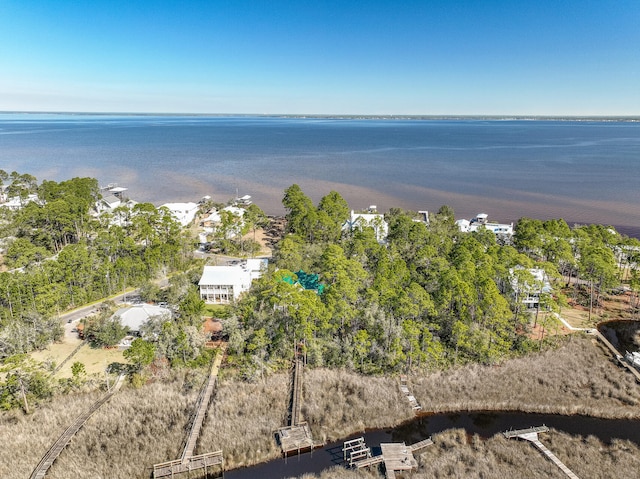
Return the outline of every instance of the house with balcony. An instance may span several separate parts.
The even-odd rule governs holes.
[[[237,264],[221,266],[205,266],[199,282],[200,298],[208,304],[228,304],[238,299],[242,293],[249,290],[253,280],[259,278],[266,269],[268,260],[264,259],[248,259]]]

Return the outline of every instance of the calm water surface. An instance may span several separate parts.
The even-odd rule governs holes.
[[[96,176],[103,184],[114,182],[127,186],[133,199],[155,202],[197,200],[206,193],[223,202],[238,193],[249,194],[269,213],[282,213],[282,190],[296,182],[315,200],[334,189],[342,193],[354,209],[376,204],[382,211],[392,207],[435,210],[445,203],[454,207],[458,217],[469,217],[483,210],[496,220],[509,221],[525,216],[544,218],[564,217],[570,222],[595,222],[634,228],[640,227],[640,122],[573,121],[423,120],[363,120],[227,117],[189,117],[54,115],[0,114],[0,169],[32,173],[40,179],[60,180],[76,176]]]

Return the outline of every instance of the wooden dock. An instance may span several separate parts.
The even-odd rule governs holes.
[[[40,479],[44,478],[47,472],[54,462],[59,456],[63,450],[71,441],[73,437],[82,427],[91,416],[118,391],[124,379],[124,374],[121,374],[113,388],[98,400],[86,411],[76,418],[76,419],[62,434],[46,453],[31,474],[30,479]]]
[[[382,443],[381,445],[382,455],[387,476],[388,479],[395,479],[395,472],[415,471],[418,469],[418,465],[417,461],[413,455],[413,450],[404,443]]]
[[[548,426],[542,425],[544,426],[533,427],[525,429],[511,430],[503,432],[503,435],[507,438],[517,438],[523,435],[534,433],[548,432],[549,430]]]
[[[306,422],[295,425],[278,429],[278,436],[283,455],[287,456],[291,453],[295,452],[299,454],[313,449],[315,444],[312,438],[310,429]]]
[[[208,380],[202,389],[196,403],[193,419],[185,444],[182,455],[180,459],[175,460],[153,465],[153,478],[159,478],[196,470],[203,469],[207,470],[210,467],[215,467],[224,468],[224,463],[222,451],[216,451],[194,456],[193,453],[195,450],[202,425],[208,409],[210,401],[214,391],[218,373],[227,347],[227,343],[222,343],[218,352],[211,366]]]
[[[526,440],[532,443],[555,464],[560,469],[565,473],[565,475],[571,479],[579,479],[579,477],[568,468],[564,463],[539,441],[538,434],[541,432],[548,432],[548,427],[544,426],[541,426],[512,431],[507,431],[503,433],[507,438],[517,438]]]
[[[181,459],[153,465],[153,477],[155,478],[171,476],[172,477],[177,474],[196,470],[205,469],[205,477],[208,472],[208,468],[214,468],[219,470],[224,468],[224,463],[222,451],[215,451],[215,452],[194,456],[190,456],[185,460]]]
[[[343,449],[343,456],[346,464],[352,467],[358,468],[370,467],[375,465],[384,464],[387,479],[395,479],[396,473],[400,473],[408,471],[414,471],[418,469],[418,464],[413,454],[415,452],[433,444],[431,437],[408,446],[404,443],[383,443],[380,445],[382,453],[376,456],[371,456],[370,448],[366,446],[363,437],[344,442]]]
[[[316,445],[313,440],[310,429],[307,423],[302,421],[302,416],[301,412],[302,404],[302,376],[304,365],[302,358],[298,355],[295,360],[292,376],[291,397],[291,409],[289,417],[289,425],[278,429],[276,434],[281,447],[282,452],[285,457],[294,452],[299,454],[313,449]]]

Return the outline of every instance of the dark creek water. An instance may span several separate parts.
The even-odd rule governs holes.
[[[579,416],[567,416],[535,414],[493,412],[481,413],[445,414],[422,417],[392,429],[370,431],[364,434],[355,435],[349,438],[364,436],[367,446],[371,447],[374,455],[379,454],[379,446],[381,442],[403,442],[410,444],[417,442],[439,432],[454,428],[464,429],[470,434],[477,434],[485,439],[509,429],[519,429],[542,425],[546,425],[573,435],[594,436],[607,444],[614,438],[630,440],[640,445],[640,420],[610,420]],[[252,467],[234,470],[225,472],[224,479],[280,479],[297,476],[307,473],[317,473],[332,466],[343,464],[342,441],[326,445],[310,453],[272,461]]]

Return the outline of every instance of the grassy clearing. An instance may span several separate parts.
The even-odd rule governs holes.
[[[35,360],[39,362],[58,365],[60,364],[75,350],[78,345],[82,343],[82,340],[75,338],[73,341],[66,337],[63,342],[53,343],[49,345],[46,349],[30,353],[30,356]]]
[[[116,348],[111,349],[97,348],[93,348],[86,343],[56,374],[56,378],[68,377],[72,377],[71,367],[74,362],[80,362],[84,364],[88,376],[94,375],[101,377],[104,373],[107,366],[112,363],[116,363],[127,364],[128,362],[123,356],[123,351]]]
[[[87,375],[102,376],[107,366],[112,363],[127,363],[122,354],[122,351],[117,348],[105,349],[107,348],[94,348],[85,342],[75,355],[55,374],[55,378],[72,378],[71,367],[74,362],[80,362],[84,364]],[[69,357],[73,352],[83,341],[78,338],[76,334],[67,334],[61,342],[53,343],[43,350],[30,353],[30,356],[36,361],[49,364],[59,365]]]

